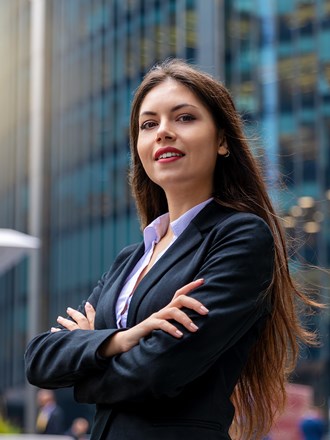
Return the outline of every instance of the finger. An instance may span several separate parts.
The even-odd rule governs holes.
[[[170,306],[173,307],[181,308],[185,307],[195,311],[200,314],[205,315],[210,311],[199,301],[194,298],[188,296],[182,295],[178,297],[171,301]]]
[[[57,321],[60,324],[67,329],[71,331],[74,330],[78,329],[79,327],[76,323],[71,320],[65,318],[61,316],[58,316]]]
[[[158,328],[171,335],[177,338],[181,338],[183,335],[183,333],[179,330],[172,324],[165,320],[159,320],[159,326]]]
[[[86,330],[90,329],[90,325],[88,321],[87,317],[80,312],[76,310],[69,307],[68,306],[67,311],[68,315],[75,321],[80,329],[84,329]]]
[[[86,320],[86,318],[83,313],[80,312],[70,307],[67,307],[66,311],[69,316],[77,322],[80,320]]]
[[[59,328],[53,327],[52,326],[50,330],[53,334],[53,332],[58,332],[62,330]]]
[[[189,283],[184,286],[176,291],[175,296],[174,294],[173,299],[177,298],[177,297],[182,295],[186,295],[194,289],[198,287],[204,283],[204,279],[201,278],[201,279],[196,280]]]
[[[192,332],[196,332],[198,330],[198,326],[192,321],[188,315],[179,309],[175,307],[171,308],[169,308],[164,310],[157,314],[156,312],[155,316],[159,319],[159,318],[167,320],[171,319],[174,320],[182,325],[188,330]]]
[[[89,322],[90,328],[90,329],[94,330],[95,314],[96,314],[95,310],[92,305],[88,302],[86,302],[85,307],[86,314],[88,322]]]
[[[174,307],[170,315],[166,320],[171,319],[173,319],[180,324],[182,324],[185,328],[191,332],[196,332],[198,329],[197,325],[190,319],[188,315],[181,310],[175,307]]]

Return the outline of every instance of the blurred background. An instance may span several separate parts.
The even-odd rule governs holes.
[[[76,307],[92,290],[98,279],[124,245],[141,240],[141,234],[127,180],[129,162],[128,123],[132,96],[144,73],[156,62],[168,57],[179,57],[199,66],[223,81],[230,90],[246,125],[246,134],[251,140],[251,147],[261,161],[273,201],[288,233],[294,242],[290,247],[293,274],[307,262],[300,281],[304,287],[317,286],[322,300],[328,304],[329,275],[313,266],[330,268],[330,0],[0,0],[0,232],[0,418],[24,432],[33,432],[35,420],[35,389],[25,383],[23,355],[28,340],[38,332],[48,329],[68,306]],[[330,387],[329,350],[329,310],[308,320],[309,327],[320,330],[322,345],[315,349],[302,348],[302,355],[290,385],[288,410],[271,438],[298,440],[297,421],[309,405],[320,407],[327,422]],[[92,417],[93,409],[87,405],[74,405],[71,391],[59,390],[57,399],[65,410],[68,425],[76,416]],[[30,236],[36,240],[32,244],[25,241]]]

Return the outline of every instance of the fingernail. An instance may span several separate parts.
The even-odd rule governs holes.
[[[199,278],[201,279],[197,279],[196,282],[204,282],[204,278]]]
[[[201,305],[200,309],[202,312],[206,313],[210,312],[209,311],[206,307],[202,306]]]
[[[73,309],[71,307],[67,307],[67,311],[71,311]]]
[[[175,333],[179,336],[181,336],[179,337],[183,336],[183,333],[181,331],[177,330],[176,331]]]
[[[192,322],[190,324],[190,328],[195,331],[198,330],[198,326],[196,325]]]
[[[63,319],[62,316],[58,316],[57,319],[57,321]]]
[[[91,307],[91,304],[88,302],[87,303],[86,301],[85,306],[89,308]]]

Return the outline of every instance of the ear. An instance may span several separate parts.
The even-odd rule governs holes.
[[[218,154],[222,156],[227,156],[229,151],[228,148],[226,139],[223,135],[223,137],[220,144],[218,148]]]

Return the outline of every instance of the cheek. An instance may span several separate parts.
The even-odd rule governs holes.
[[[215,168],[218,156],[218,147],[215,145],[210,145],[212,141],[210,138],[210,141],[209,148],[204,151],[204,154],[199,156],[199,167],[204,170],[205,174],[208,175],[213,175]]]
[[[147,164],[147,159],[148,149],[144,147],[143,143],[142,143],[138,141],[137,146],[137,154],[142,164],[143,168],[146,168]]]
[[[143,150],[142,145],[139,139],[138,139],[136,147],[137,155],[139,156],[140,160],[142,160],[141,156],[143,156]]]

